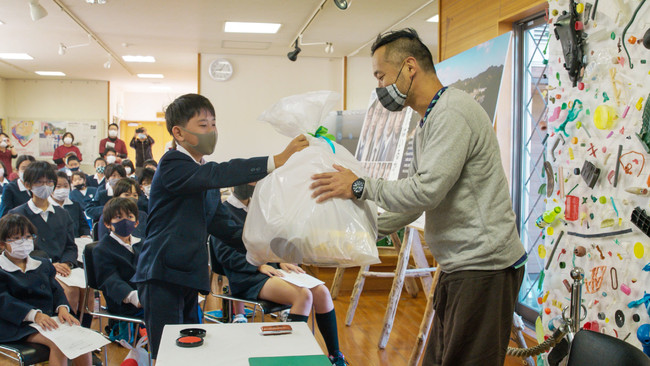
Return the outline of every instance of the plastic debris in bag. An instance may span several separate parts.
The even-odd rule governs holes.
[[[345,148],[328,138],[326,129],[319,127],[320,123],[341,97],[335,92],[324,91],[292,96],[284,98],[262,114],[259,119],[270,123],[281,133],[292,138],[301,133],[308,135],[310,146],[295,154],[282,166],[257,183],[249,208],[242,238],[247,248],[247,260],[255,266],[270,262],[284,262],[308,264],[327,267],[342,267],[359,266],[379,263],[376,241],[377,235],[377,206],[371,201],[346,200],[335,198],[319,203],[312,197],[313,191],[310,187],[314,174],[334,171],[333,165],[337,164],[349,169],[359,176],[366,175],[362,166]]]

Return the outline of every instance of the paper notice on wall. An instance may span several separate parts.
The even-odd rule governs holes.
[[[84,163],[91,164],[94,157],[98,155],[99,143],[97,139],[97,130],[98,122],[83,121],[85,122],[68,122],[67,131],[73,133],[75,137],[74,145],[79,149],[85,161]]]
[[[55,149],[62,144],[62,137],[66,131],[67,123],[63,122],[50,122],[42,121],[38,123],[39,127],[39,157],[52,157]]]
[[[84,354],[100,348],[110,343],[110,341],[95,331],[76,325],[72,326],[66,323],[61,323],[58,317],[52,317],[59,325],[57,329],[50,330],[46,330],[34,323],[30,324],[33,327],[38,330],[40,334],[51,340],[63,353],[68,359],[74,359]]]
[[[38,129],[37,122],[26,120],[12,120],[9,124],[8,133],[18,155],[27,155],[38,156],[39,149],[37,141],[38,139]]]

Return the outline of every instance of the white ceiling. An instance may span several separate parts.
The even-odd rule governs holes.
[[[337,9],[331,0],[278,0],[109,0],[103,5],[88,4],[85,0],[39,0],[49,15],[37,21],[31,21],[28,0],[1,0],[0,8],[0,52],[26,52],[35,60],[0,60],[0,79],[42,79],[107,80],[126,91],[146,91],[157,85],[176,89],[195,90],[197,83],[197,53],[223,54],[286,55],[297,35],[323,2],[323,6],[304,33],[303,42],[333,42],[335,52],[328,56],[324,51],[324,46],[303,46],[297,62],[303,57],[342,57],[351,54],[389,28],[414,27],[435,55],[437,48],[437,23],[428,23],[424,21],[437,13],[437,1],[417,0],[352,0],[349,8],[344,11]],[[278,33],[270,35],[223,33],[224,23],[228,21],[271,22],[283,24]],[[110,58],[99,42],[104,43],[114,55],[153,55],[156,59],[155,63],[121,63],[112,58],[110,70],[102,66]],[[68,49],[65,55],[58,55],[59,43],[69,46],[88,43],[87,33],[63,8],[68,11],[96,35],[97,40],[91,40],[89,46]],[[137,78],[136,73],[162,73],[166,78],[154,81]],[[63,71],[66,77],[43,77],[36,75],[34,71]],[[359,55],[369,55],[369,46],[360,50]],[[395,24],[410,15],[406,21]]]

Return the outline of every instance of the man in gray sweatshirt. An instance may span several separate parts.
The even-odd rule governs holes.
[[[397,112],[405,106],[413,108],[422,118],[415,136],[413,160],[408,178],[395,181],[359,177],[343,167],[335,166],[336,172],[315,175],[312,187],[319,202],[330,198],[371,199],[387,211],[378,220],[380,234],[389,234],[412,222],[425,212],[425,239],[442,271],[434,295],[435,318],[422,365],[503,365],[511,328],[513,313],[527,257],[517,232],[505,175],[502,167],[497,140],[488,115],[472,97],[460,90],[443,87],[436,74],[431,54],[412,28],[380,34],[372,47],[373,71],[378,81],[377,95],[383,107]]]

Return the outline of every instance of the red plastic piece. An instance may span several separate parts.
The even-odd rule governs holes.
[[[567,195],[565,202],[565,220],[570,221],[576,221],[579,216],[579,197],[570,195]]]

